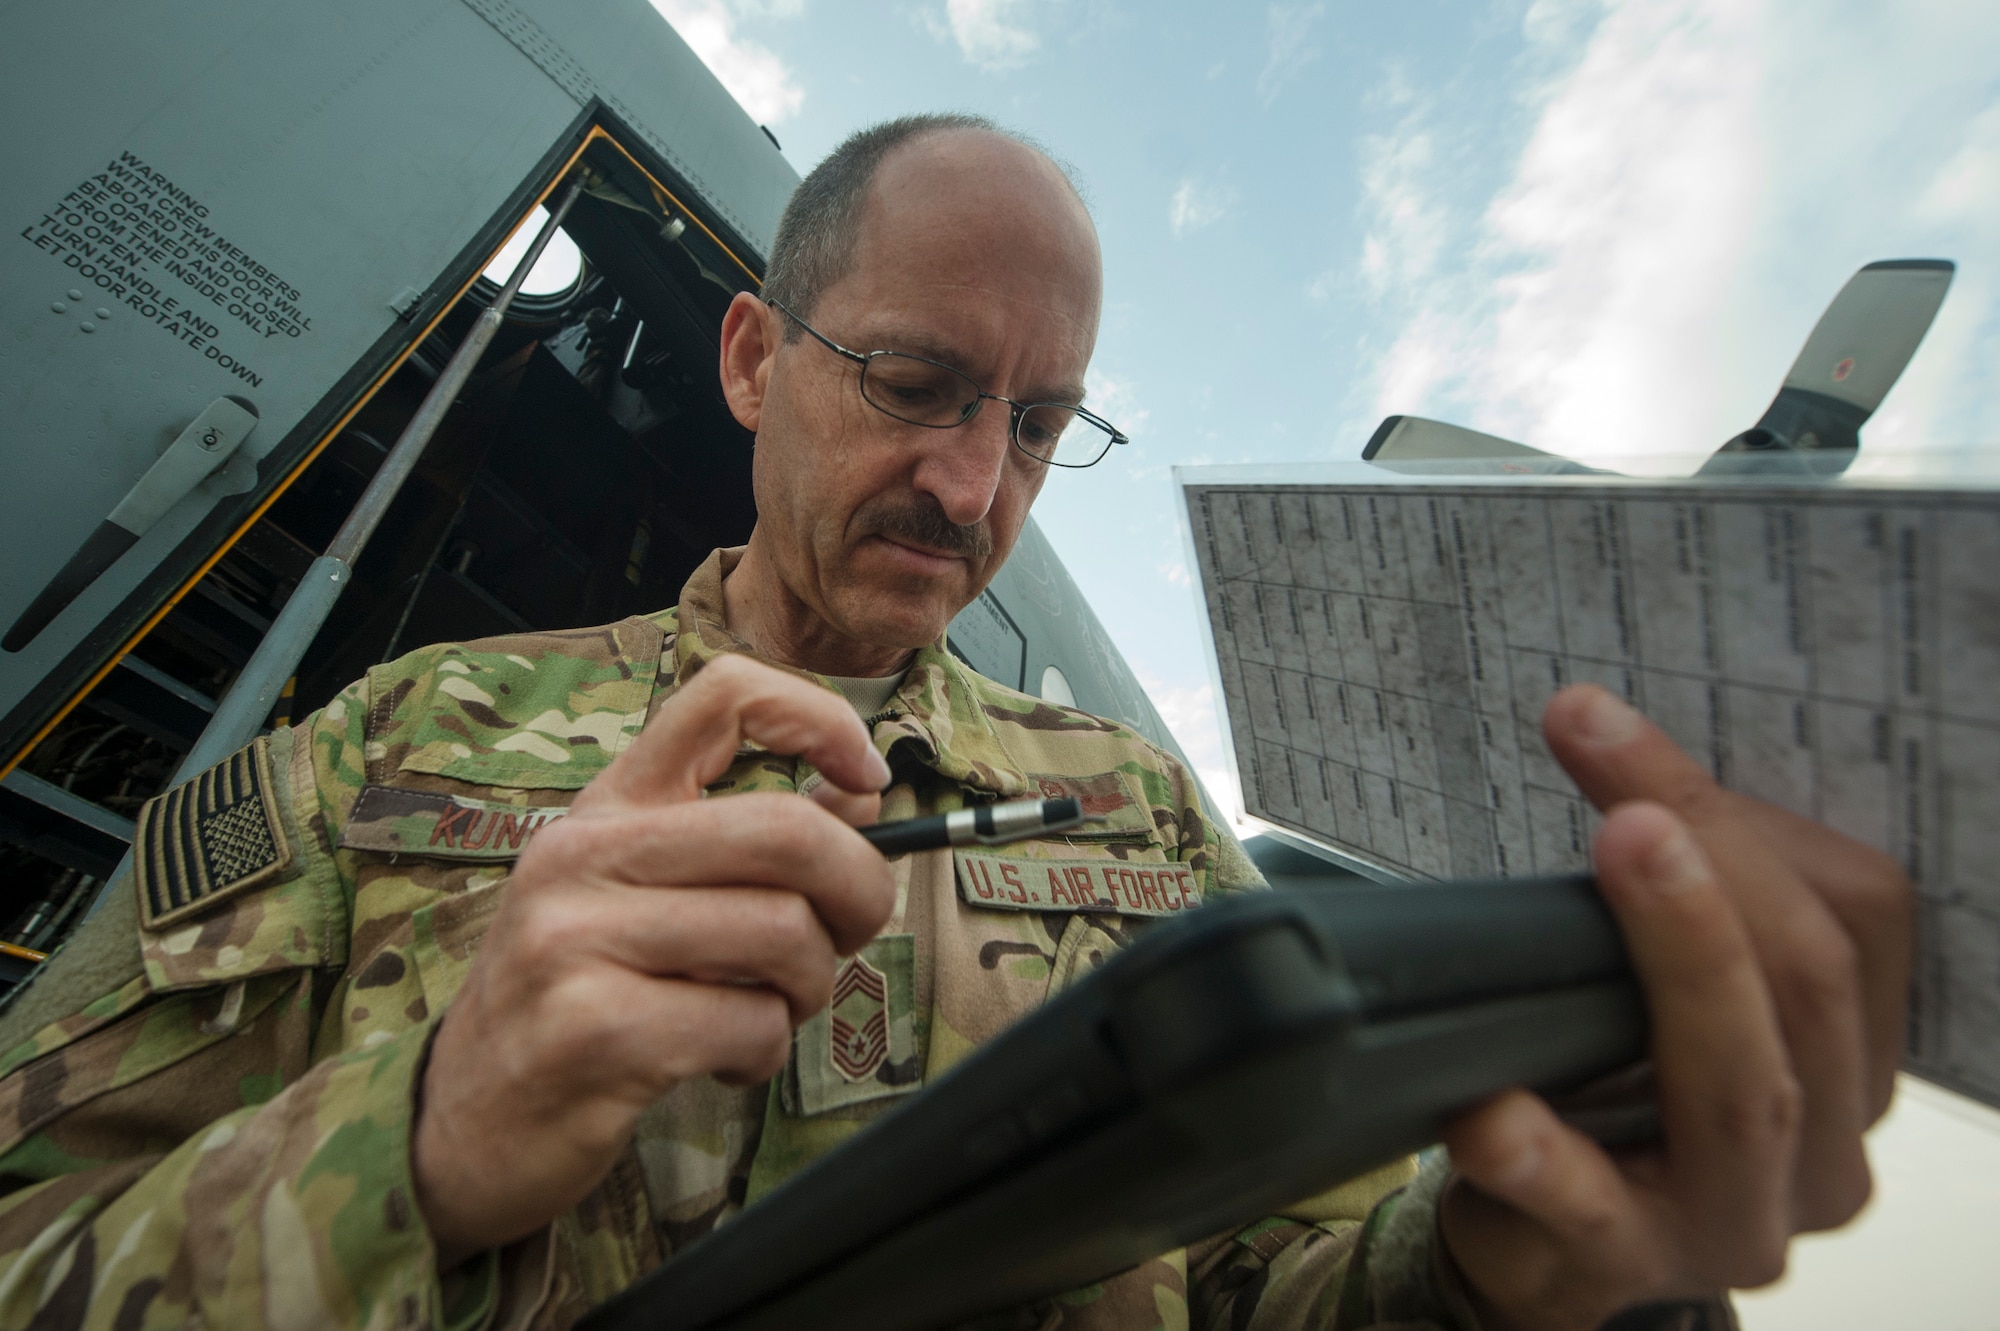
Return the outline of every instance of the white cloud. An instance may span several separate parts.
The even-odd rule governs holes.
[[[771,49],[737,34],[739,17],[788,18],[802,12],[802,0],[734,0],[734,5],[718,0],[651,0],[654,5],[750,115],[761,124],[778,124],[798,112],[806,96],[793,70]]]
[[[1161,476],[1168,464],[1167,457],[1153,447],[1147,437],[1151,412],[1142,404],[1134,381],[1110,374],[1092,365],[1086,372],[1086,404],[1091,411],[1108,421],[1132,441],[1129,445],[1115,450],[1115,455],[1098,468],[1114,467],[1127,483],[1135,483]]]
[[[1086,370],[1085,380],[1086,392],[1085,402],[1091,411],[1111,422],[1129,436],[1136,438],[1143,434],[1151,413],[1141,405],[1135,383],[1130,379],[1117,376],[1093,366]]]
[[[1392,335],[1372,347],[1372,414],[1432,414],[1576,456],[1698,457],[1756,419],[1825,303],[1857,266],[1873,259],[1939,253],[1975,261],[2000,251],[2000,101],[1990,77],[2000,58],[2000,21],[1983,11],[1927,2],[1830,25],[1809,0],[1536,0],[1525,19],[1536,59],[1552,71],[1520,101],[1526,121],[1512,125],[1441,121],[1441,103],[1388,107],[1397,120],[1361,145],[1363,240],[1344,279],[1378,301]],[[1930,339],[1864,438],[1871,450],[1919,446],[1924,441],[1995,442],[2000,416],[1985,370],[2000,353],[2000,286],[1969,262]],[[1487,196],[1467,195],[1454,167],[1515,153],[1511,177]],[[1321,273],[1308,292],[1340,292],[1341,276]]]
[[[1024,0],[946,0],[944,21],[940,24],[935,17],[926,16],[933,33],[941,37],[948,35],[957,45],[967,62],[988,70],[1001,70],[1020,67],[1039,49],[1040,41],[1037,33],[1017,20]]]
[[[1623,5],[1605,17],[1576,71],[1544,108],[1512,182],[1486,212],[1487,242],[1496,258],[1518,264],[1502,281],[1491,359],[1509,375],[1492,386],[1500,413],[1561,452],[1602,452],[1606,443],[1666,452],[1708,444],[1705,395],[1677,373],[1726,321],[1731,293],[1741,282],[1749,254],[1765,145],[1744,127],[1755,123],[1762,58],[1754,5],[1743,0],[1648,0]],[[1646,435],[1606,439],[1610,427]]]
[[[1437,311],[1424,309],[1413,316],[1399,336],[1380,358],[1376,376],[1376,391],[1370,413],[1369,425],[1390,414],[1425,414],[1441,387],[1461,381],[1464,366],[1478,360],[1478,350],[1470,345],[1470,331],[1459,321]],[[1522,437],[1541,440],[1540,434],[1528,433]],[[1429,411],[1433,414],[1451,415],[1447,412]]]
[[[2000,214],[2000,100],[1970,121],[1959,146],[1918,200],[1918,210],[1927,217],[1952,223]]]
[[[1422,124],[1421,113],[1413,113],[1395,133],[1365,137],[1361,143],[1361,184],[1368,225],[1363,244],[1361,275],[1370,291],[1379,297],[1391,288],[1429,279],[1445,243],[1449,223],[1447,211],[1433,195],[1431,178],[1436,171],[1434,135]]]
[[[1572,39],[1588,28],[1590,21],[1600,12],[1601,0],[1533,0],[1522,19],[1523,34],[1531,44],[1539,46],[1559,45]]]
[[[1323,2],[1306,4],[1272,4],[1267,11],[1268,54],[1266,62],[1256,81],[1257,95],[1264,106],[1270,107],[1288,82],[1321,55],[1320,49],[1309,41],[1313,27],[1326,10]]]
[[[1949,156],[1915,197],[1914,214],[1944,234],[1966,237],[1957,246],[1937,245],[1938,252],[1964,261],[1942,310],[1900,384],[1864,431],[1870,451],[1978,448],[1989,451],[2000,444],[2000,397],[1991,392],[1991,366],[2000,360],[2000,275],[1991,270],[1989,257],[2000,251],[2000,95],[1970,120]]]
[[[1169,225],[1175,237],[1206,227],[1222,219],[1233,205],[1237,196],[1233,188],[1225,186],[1205,186],[1191,177],[1183,179],[1171,198],[1168,214]]]

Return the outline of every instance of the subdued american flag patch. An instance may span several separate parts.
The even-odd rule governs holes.
[[[215,766],[147,803],[140,811],[134,840],[135,872],[143,927],[152,931],[200,913],[227,898],[280,878],[290,868],[296,853],[287,836],[277,802],[267,741],[261,738]]]

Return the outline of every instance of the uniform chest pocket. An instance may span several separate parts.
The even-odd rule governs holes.
[[[804,1023],[794,1032],[792,1053],[779,1088],[783,1107],[790,1114],[808,1116],[906,1093],[923,1084],[924,1045],[915,1008],[915,938],[911,933],[879,936],[839,968],[830,1005]]]

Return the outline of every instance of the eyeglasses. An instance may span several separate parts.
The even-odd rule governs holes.
[[[861,366],[860,393],[867,403],[892,418],[926,428],[949,429],[968,423],[988,399],[1005,403],[1010,409],[1010,439],[1022,453],[1042,464],[1071,468],[1088,468],[1102,459],[1113,444],[1128,444],[1130,438],[1099,417],[1077,405],[1064,403],[1023,403],[985,391],[962,371],[925,357],[882,350],[862,354],[828,339],[785,305],[775,300],[768,302],[831,351]]]

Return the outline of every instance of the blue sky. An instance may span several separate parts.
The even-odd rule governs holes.
[[[1942,255],[1962,264],[1956,287],[1928,343],[1865,437],[1879,451],[2000,443],[2000,401],[1986,372],[2000,345],[2000,8],[1967,0],[1622,0],[1407,0],[1403,3],[1141,4],[1131,0],[654,0],[802,171],[855,127],[916,109],[974,109],[1039,138],[1077,169],[1100,225],[1106,258],[1106,317],[1092,374],[1092,403],[1132,433],[1136,445],[1095,471],[1053,479],[1035,513],[1218,796],[1234,794],[1212,716],[1203,632],[1187,579],[1171,474],[1174,464],[1350,458],[1389,412],[1437,416],[1575,455],[1698,455],[1757,418],[1824,303],[1855,268],[1873,258]]]

